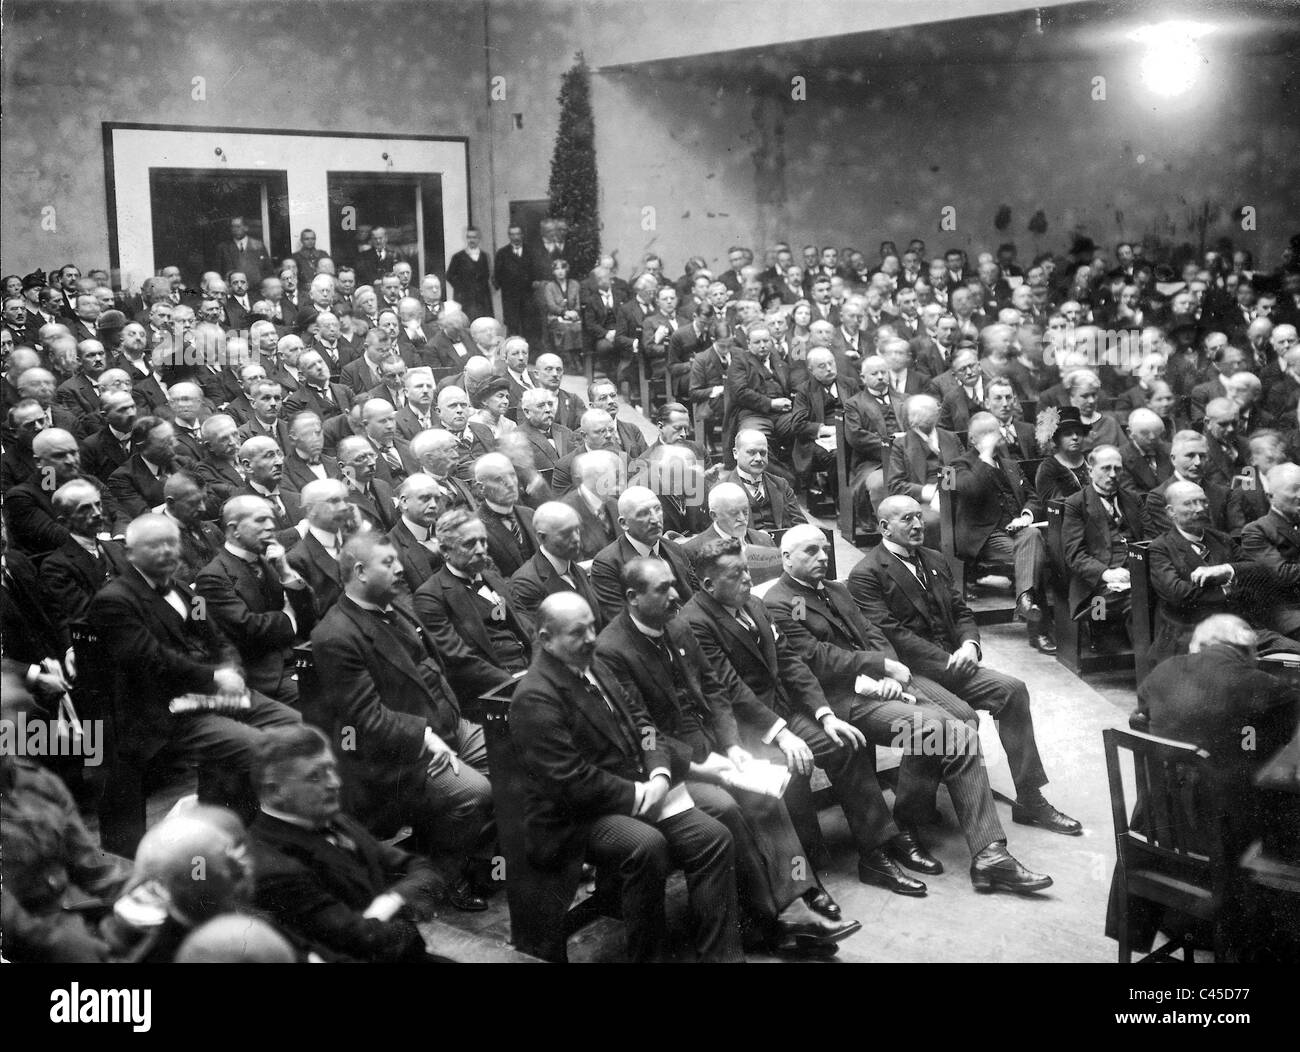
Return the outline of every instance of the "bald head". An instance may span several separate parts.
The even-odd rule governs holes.
[[[181,943],[173,960],[176,964],[244,963],[288,964],[296,960],[292,946],[267,922],[256,917],[235,913],[221,915],[194,929]]]

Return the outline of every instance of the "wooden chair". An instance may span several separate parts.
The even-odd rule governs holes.
[[[308,641],[297,644],[293,649],[298,686],[298,703],[297,708],[305,723],[315,726],[329,734],[333,731],[331,718],[324,706],[323,695],[314,665],[311,643]]]
[[[1148,554],[1149,542],[1144,541],[1129,544],[1127,567],[1130,573],[1130,585],[1131,635],[1136,683],[1140,685],[1153,666],[1151,655],[1155,603],[1150,582]]]
[[[1048,557],[1056,579],[1051,589],[1058,648],[1055,658],[1075,675],[1083,676],[1093,672],[1130,669],[1134,667],[1134,653],[1091,653],[1086,650],[1086,641],[1091,641],[1073,615],[1069,602],[1070,571],[1065,562],[1062,539],[1062,529],[1064,500],[1050,500],[1047,505],[1046,512],[1048,524],[1046,542]]]
[[[1033,425],[1036,420],[1038,401],[1036,397],[1029,399],[1023,399],[1019,402],[1022,419],[1027,423]]]
[[[1194,949],[1207,944],[1201,933],[1209,931],[1208,943],[1219,963],[1225,960],[1226,939],[1218,920],[1233,861],[1224,857],[1219,802],[1207,753],[1194,745],[1113,728],[1103,731],[1116,849],[1115,883],[1120,963],[1130,963],[1129,902],[1140,899],[1174,912],[1192,922],[1192,929],[1147,954],[1141,961],[1166,960],[1182,948],[1185,962],[1192,964]],[[1119,754],[1122,748],[1132,754],[1136,799],[1131,819],[1126,800]]]
[[[880,539],[880,534],[873,523],[861,523],[857,520],[851,466],[852,452],[847,440],[847,430],[842,415],[834,421],[836,443],[834,471],[837,485],[838,502],[836,515],[837,527],[841,535],[854,546],[863,549],[873,547]]]

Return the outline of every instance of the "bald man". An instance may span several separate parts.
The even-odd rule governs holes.
[[[441,502],[448,491],[435,478],[422,472],[415,472],[405,479],[396,490],[398,521],[386,536],[397,549],[403,565],[405,582],[410,591],[416,590],[443,565],[443,558],[434,529],[438,516],[450,502],[445,505]]]
[[[663,509],[659,498],[650,489],[639,486],[629,486],[618,499],[618,524],[623,532],[596,555],[592,563],[591,577],[605,623],[612,622],[623,610],[625,603],[622,575],[624,566],[635,558],[654,557],[666,562],[672,571],[675,589],[682,602],[687,601],[697,588],[697,582],[688,557],[677,543],[665,538]]]
[[[888,366],[883,356],[873,355],[863,359],[860,368],[861,386],[857,393],[848,398],[844,407],[845,436],[850,458],[850,476],[854,491],[858,519],[870,522],[870,511],[886,494],[884,465],[896,435],[906,431],[908,420],[902,394],[891,386]]]
[[[533,516],[533,528],[538,540],[538,551],[511,575],[509,582],[510,593],[517,609],[533,618],[547,596],[563,592],[573,592],[587,601],[595,614],[597,631],[604,625],[596,595],[587,573],[580,564],[582,557],[582,524],[578,512],[568,504],[549,500],[538,507]]]
[[[480,457],[473,467],[474,477],[473,492],[478,499],[477,514],[486,529],[488,553],[497,570],[506,578],[535,553],[537,541],[532,524],[533,509],[521,503],[518,473],[508,457],[498,453],[489,453]]]
[[[9,543],[37,559],[62,546],[69,539],[69,532],[53,503],[52,496],[56,489],[73,480],[84,480],[99,492],[103,512],[108,517],[104,526],[105,532],[113,532],[113,523],[120,517],[118,505],[106,486],[81,470],[80,453],[75,437],[63,429],[49,428],[35,435],[32,444],[35,474],[22,483],[11,487],[4,496],[3,511],[9,530]]]
[[[453,474],[464,482],[472,481],[475,461],[496,446],[495,438],[489,428],[482,424],[469,421],[470,405],[468,395],[463,388],[449,386],[438,391],[436,397],[436,408],[437,424],[451,433],[457,441],[457,461]]]
[[[619,478],[622,468],[616,452],[612,450],[598,450],[581,454],[574,459],[571,466],[573,488],[560,499],[575,511],[580,520],[581,548],[580,560],[591,560],[622,533],[618,520],[617,499],[623,488]]]
[[[1126,487],[1137,493],[1140,498],[1158,486],[1174,473],[1168,445],[1164,440],[1164,422],[1157,414],[1147,408],[1135,408],[1128,418],[1128,441],[1119,448]]]
[[[51,502],[59,523],[67,529],[68,536],[61,546],[49,553],[41,563],[39,584],[49,615],[58,623],[65,624],[84,619],[90,600],[103,584],[128,569],[124,547],[117,541],[99,536],[108,524],[103,507],[103,494],[91,479],[75,478],[58,487],[52,494]]]
[[[297,705],[298,694],[293,646],[308,639],[316,621],[315,599],[305,579],[289,565],[284,545],[276,541],[277,523],[271,506],[263,497],[244,495],[231,498],[222,509],[221,522],[225,532],[225,544],[198,574],[194,583],[195,591],[207,601],[207,612],[238,651],[246,680],[251,688],[288,705]]]
[[[611,450],[618,458],[626,472],[628,464],[627,455],[618,447],[618,435],[615,420],[603,409],[591,408],[582,413],[574,436],[577,441],[571,450],[557,461],[550,482],[552,490],[558,495],[562,496],[570,491],[576,484],[573,473],[573,464],[577,457],[587,452],[597,450]]]
[[[770,440],[759,429],[742,429],[736,435],[732,451],[735,467],[718,475],[719,482],[730,482],[742,486],[749,498],[751,506],[751,524],[757,528],[769,531],[786,529],[806,520],[790,483],[772,469]]]
[[[239,668],[237,652],[193,590],[173,580],[180,553],[180,533],[175,523],[161,515],[147,514],[132,521],[126,532],[126,552],[132,569],[106,584],[90,603],[88,618],[100,641],[100,653],[114,679],[117,699],[118,761],[100,806],[101,835],[105,848],[131,857],[145,828],[144,783],[152,765],[163,752],[199,760],[199,800],[249,810],[249,771],[264,728],[300,723],[298,713],[249,689]],[[197,710],[181,716],[168,712],[172,700],[193,694],[205,699]]]
[[[1245,525],[1241,537],[1241,548],[1245,555],[1274,573],[1283,590],[1282,602],[1278,604],[1271,627],[1293,639],[1300,638],[1300,466],[1289,462],[1275,464],[1268,472],[1265,479],[1269,504],[1268,513]]]
[[[719,482],[708,491],[707,508],[711,525],[682,543],[682,549],[694,563],[702,547],[714,540],[734,538],[742,542],[742,553],[751,545],[763,548],[775,548],[776,544],[771,535],[750,525],[750,501],[742,487],[733,483]],[[760,581],[772,575],[759,576]]]
[[[550,472],[557,466],[558,462],[574,448],[576,441],[572,430],[556,422],[557,402],[554,393],[544,388],[539,387],[526,390],[521,394],[520,409],[517,432],[527,440],[531,448],[536,470],[540,472]]]
[[[272,438],[258,435],[243,442],[236,456],[246,484],[230,495],[242,495],[259,497],[267,501],[271,507],[279,540],[289,547],[297,542],[294,529],[302,516],[299,498],[295,491],[282,487],[284,454]]]
[[[835,452],[818,444],[834,438],[836,423],[844,417],[845,405],[857,392],[858,381],[851,373],[839,371],[834,353],[824,347],[808,351],[807,361],[808,379],[795,390],[793,401],[793,425],[795,436],[793,451],[793,465],[797,474],[826,471],[834,472]]]

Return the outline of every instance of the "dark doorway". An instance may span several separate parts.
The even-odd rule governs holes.
[[[187,287],[197,288],[205,271],[218,269],[218,245],[230,236],[230,219],[235,216],[244,216],[250,236],[263,241],[275,262],[291,253],[287,179],[285,171],[208,170],[150,168],[150,189],[155,270],[171,264],[179,267]]]
[[[343,265],[355,265],[358,248],[369,243],[370,231],[383,226],[387,232],[389,245],[396,248],[412,263],[415,282],[429,272],[443,278],[445,266],[441,176],[436,173],[422,175],[370,173],[326,172],[329,202],[331,255]]]

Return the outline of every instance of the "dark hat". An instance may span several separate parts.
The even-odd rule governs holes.
[[[493,376],[474,392],[472,402],[478,408],[482,408],[487,399],[496,393],[503,391],[509,391],[510,385],[507,378],[499,376]]]
[[[96,328],[98,333],[112,332],[119,331],[125,327],[128,322],[123,312],[115,309],[111,309],[102,313],[96,321]]]
[[[1064,406],[1058,408],[1058,418],[1052,439],[1063,432],[1072,430],[1087,433],[1092,429],[1082,421],[1080,410],[1073,406]]]
[[[24,292],[36,288],[42,288],[47,286],[47,278],[43,271],[38,270],[30,273],[22,278],[22,288]]]
[[[307,308],[299,312],[295,320],[294,326],[296,333],[300,335],[304,334],[309,326],[318,320],[319,314],[314,308]]]

